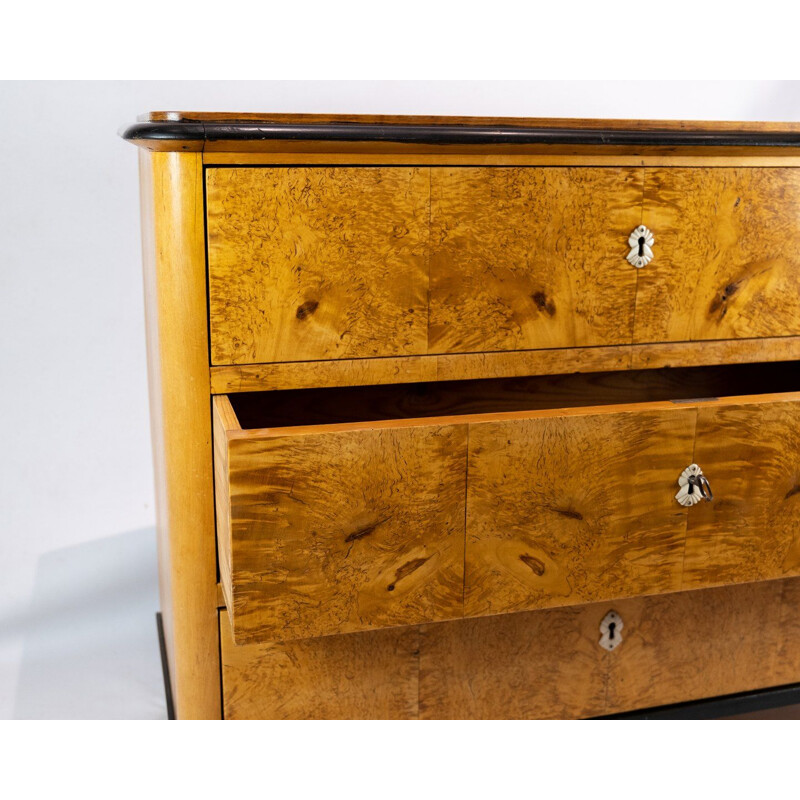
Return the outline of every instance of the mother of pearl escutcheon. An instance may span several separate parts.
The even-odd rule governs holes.
[[[628,240],[628,244],[631,249],[627,255],[627,259],[635,268],[641,268],[647,265],[653,258],[653,254],[652,247],[654,243],[654,237],[652,232],[644,225],[640,225],[632,231]]]
[[[713,500],[710,484],[700,468],[697,464],[690,464],[681,474],[678,480],[680,488],[675,498],[682,506],[691,506],[699,502],[704,499],[709,502]]]

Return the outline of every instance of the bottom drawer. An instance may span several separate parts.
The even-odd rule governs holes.
[[[271,644],[234,645],[227,610],[219,612],[225,718],[581,718],[699,699],[800,681],[800,578],[742,585],[579,606]],[[617,646],[608,651],[599,645],[601,623],[612,608],[622,624],[615,632]]]

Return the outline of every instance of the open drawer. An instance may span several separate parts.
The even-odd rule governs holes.
[[[243,394],[214,397],[215,473],[220,574],[236,643],[275,641],[668,592],[800,574],[800,391],[796,363],[703,368]],[[678,502],[679,479],[695,463],[704,473],[690,481],[692,506]]]

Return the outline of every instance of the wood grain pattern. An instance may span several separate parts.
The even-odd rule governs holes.
[[[622,376],[550,381],[534,393],[545,406],[534,410],[480,412],[485,386],[459,415],[381,419],[380,400],[376,401],[376,418],[286,425],[286,409],[268,410],[277,426],[224,432],[228,460],[218,459],[217,483],[219,537],[222,580],[238,643],[299,638],[421,622],[617,599],[797,574],[800,561],[797,527],[800,462],[793,422],[800,394],[790,393],[703,400],[642,402],[582,408],[590,391],[615,393],[634,372]],[[702,454],[707,476],[720,479],[714,504],[684,508],[675,501],[678,475]],[[682,391],[682,374],[663,372],[664,392]],[[229,399],[216,397],[217,421],[229,414]],[[243,404],[242,411],[258,425],[260,409]],[[516,402],[516,383],[496,405]],[[450,411],[452,398],[446,395],[429,401]],[[635,390],[657,393],[657,383]],[[577,405],[558,408],[559,398]]]
[[[571,718],[623,712],[800,681],[800,629],[795,621],[800,600],[800,580],[791,579],[617,601],[611,604],[596,604],[425,626],[420,633],[420,715],[426,718]],[[598,647],[600,621],[612,607],[623,618],[622,645],[609,653]]]
[[[606,712],[606,652],[597,645],[600,621],[607,611],[607,606],[576,606],[540,612],[513,614],[425,626],[420,630],[419,713],[422,719],[447,719],[504,718],[509,719],[570,718],[600,715]]]
[[[728,405],[699,409],[694,459],[710,480],[715,497],[714,502],[700,504],[689,510],[683,588],[690,588],[784,577],[800,573],[800,404],[795,399],[754,405]]]
[[[212,364],[226,364],[414,354],[426,352],[429,191],[428,171],[411,167],[383,168],[209,169],[207,173],[209,296]]]
[[[640,221],[643,169],[535,168],[431,168],[431,231],[429,353],[446,353],[621,344],[631,343],[637,274],[624,261],[625,238]]]
[[[796,615],[797,607],[785,607],[782,602],[783,588],[791,586],[796,599],[797,581],[769,581],[759,583],[627,600],[613,605],[623,619],[623,644],[609,655],[607,714],[775,686],[800,680],[800,640],[794,631],[783,628],[783,615],[787,612]]]
[[[232,551],[230,495],[227,491],[220,491],[218,487],[227,485],[229,471],[227,439],[227,432],[240,430],[239,423],[227,397],[215,398],[212,406],[213,454],[215,485],[216,535],[220,583],[225,605],[233,609],[233,589],[231,579],[231,555]]]
[[[630,367],[634,369],[691,366],[705,366],[717,364],[738,364],[742,363],[794,361],[800,359],[800,337],[781,337],[695,342],[685,342],[635,345],[631,347]],[[793,369],[792,365],[787,364],[787,370]]]
[[[211,368],[211,387],[214,394],[337,386],[357,386],[371,384],[395,384],[424,381],[493,378],[650,368],[713,365],[717,364],[789,361],[800,359],[800,337],[779,337],[774,338],[700,342],[689,342],[581,348],[562,348],[528,351],[419,356],[391,358],[223,366]]]
[[[233,645],[226,611],[220,613],[225,718],[330,718],[533,719],[590,717],[800,681],[800,579],[788,579],[626,600],[458,621],[275,644]],[[622,645],[611,653],[598,647],[600,621],[613,606],[624,622]]]
[[[645,269],[640,270],[636,307],[635,342],[704,340],[796,335],[800,333],[800,170],[788,169],[659,169],[646,170],[643,221],[656,235],[656,257]]]
[[[497,356],[508,351],[669,342],[800,335],[800,303],[792,245],[793,209],[800,205],[800,171],[785,169],[647,169],[619,168],[453,167],[286,168],[208,170],[212,363],[239,366],[249,375],[256,363],[348,359],[348,369],[368,382],[384,370],[400,379],[441,367],[413,363],[412,354]],[[644,270],[634,270],[624,259],[626,237],[644,215],[645,222],[659,231],[657,259]],[[356,363],[374,355],[394,359],[382,367]],[[759,232],[773,229],[779,245]],[[460,368],[460,363],[443,361],[441,368]],[[430,259],[430,302],[426,297]]]
[[[204,164],[208,166],[257,166],[297,164],[305,165],[362,164],[373,166],[383,165],[480,166],[570,166],[593,167],[641,167],[658,166],[681,167],[799,167],[800,161],[795,151],[759,147],[756,153],[744,154],[735,152],[741,148],[725,148],[724,152],[704,155],[705,149],[696,149],[679,153],[674,150],[660,154],[644,152],[623,154],[614,148],[595,149],[591,154],[560,154],[551,150],[533,154],[505,148],[506,152],[499,153],[481,148],[458,146],[435,151],[397,152],[390,153],[349,151],[306,152],[254,152],[209,150],[203,153]]]
[[[216,488],[223,495],[219,504],[230,503],[230,553],[220,560],[220,566],[230,565],[231,575],[222,580],[231,584],[234,634],[237,643],[298,638],[443,619],[461,615],[463,583],[464,507],[466,464],[466,426],[432,425],[401,430],[392,428],[285,435],[248,431],[246,439],[228,435],[228,476],[218,476]],[[228,532],[220,531],[221,546],[228,541]]]
[[[240,646],[234,645],[228,613],[223,610],[220,615],[223,690],[226,719],[403,719],[416,717],[418,702],[418,630],[414,627],[290,642]]]
[[[687,511],[674,501],[672,489],[682,468],[692,462],[696,410],[688,406],[656,411],[644,406],[631,412],[539,417],[525,420],[470,425],[465,582],[465,615],[472,616],[673,591],[680,588]]]
[[[661,120],[518,117],[469,116],[457,115],[405,115],[289,113],[182,111],[151,111],[140,116],[138,121],[243,121],[292,124],[320,124],[338,122],[343,123],[421,125],[443,124],[473,126],[499,125],[549,128],[605,129],[618,130],[656,130],[714,132],[734,131],[751,132],[800,132],[800,123],[775,121]]]
[[[202,200],[202,163],[199,155],[174,153],[152,154],[140,152],[145,292],[151,419],[155,469],[160,595],[175,710],[179,718],[219,718],[221,711],[214,541],[214,518],[209,395],[203,205]]]

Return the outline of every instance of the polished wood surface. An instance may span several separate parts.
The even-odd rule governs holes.
[[[718,364],[792,361],[800,359],[800,337],[773,337],[775,338],[579,348],[557,348],[544,350],[369,359],[221,366],[211,368],[211,385],[213,394],[310,388],[330,386],[356,386],[372,384],[398,384],[424,381],[492,378],[649,368],[714,365]]]
[[[635,342],[659,342],[800,335],[800,169],[646,169],[643,221],[656,235],[655,259],[639,272],[636,308]]]
[[[241,430],[234,412],[226,398],[216,398],[212,404],[213,455],[215,488],[216,536],[219,579],[225,605],[233,609],[233,596],[231,560],[232,548],[230,494],[219,489],[227,484],[229,471],[227,432]]]
[[[736,131],[753,132],[800,133],[800,122],[761,121],[681,120],[646,120],[582,118],[504,117],[443,115],[395,115],[224,112],[178,111],[152,111],[138,116],[139,121],[240,121],[309,124],[334,123],[348,123],[418,125],[450,124],[455,125],[514,125],[543,128],[569,128],[631,130],[662,130],[712,132]]]
[[[692,407],[654,411],[632,408],[626,412],[483,423],[470,425],[464,611],[471,616],[674,591],[680,588],[687,511],[674,500],[679,475],[692,461],[696,412]]]
[[[791,576],[800,573],[799,510],[796,500],[800,462],[797,425],[799,393],[678,403],[669,408],[655,404],[562,412],[542,411],[526,420],[471,422],[469,436],[465,584],[465,616],[469,616],[659,593]],[[675,501],[677,478],[687,465],[697,462],[714,486],[715,501],[684,509]]]
[[[730,405],[699,409],[694,459],[701,467],[711,483],[715,498],[714,503],[703,503],[689,510],[684,567],[683,588],[743,582],[796,574],[800,571],[800,402],[779,401],[758,405]]]
[[[411,627],[298,641],[258,645],[236,646],[233,641],[228,613],[224,609],[220,614],[222,682],[226,719],[407,719],[416,717],[418,701],[418,628]]]
[[[429,176],[418,168],[275,169],[211,169],[207,174],[209,301],[212,364],[222,364],[401,355],[426,352],[427,331],[427,244],[429,225]]]
[[[600,604],[463,621],[457,624],[424,627],[420,641],[420,711],[427,718],[554,718],[608,714],[743,691],[798,681],[800,644],[795,625],[791,630],[785,624],[799,600],[797,579],[617,601],[613,606]],[[598,647],[600,621],[612,607],[623,620],[622,644],[610,653]]]
[[[532,152],[523,147],[512,149],[507,147],[499,152],[495,148],[461,146],[456,147],[439,147],[407,152],[384,152],[351,147],[332,152],[330,148],[316,151],[307,145],[302,151],[268,150],[249,152],[241,151],[207,150],[203,152],[204,165],[212,167],[216,166],[325,165],[360,165],[493,166],[519,167],[524,166],[636,167],[799,167],[800,163],[797,151],[783,148],[758,148],[757,152],[742,153],[740,148],[729,147],[712,155],[697,148],[670,148],[658,153],[648,151],[624,152],[614,147],[596,148],[588,153],[564,153],[562,148],[552,147]]]
[[[431,168],[431,223],[430,296],[428,353],[446,353],[623,344],[631,342],[637,275],[624,258],[628,235],[641,221],[643,169],[537,168]]]
[[[360,412],[352,397],[296,399],[260,408],[242,400],[242,411],[256,428],[224,430],[227,474],[217,472],[218,519],[231,527],[220,532],[222,583],[232,613],[236,643],[299,638],[444,619],[594,602],[798,574],[795,535],[798,507],[793,503],[798,473],[796,438],[790,431],[800,393],[582,406],[593,398],[616,399],[613,379],[575,378],[469,388],[424,395],[373,394]],[[703,468],[710,480],[722,476],[713,508],[733,508],[728,517],[680,506],[675,499],[678,476],[703,453],[704,442],[711,442]],[[641,384],[641,396],[681,396],[681,378],[667,373],[660,391],[656,382]],[[751,441],[754,429],[777,455],[742,453],[735,443]],[[777,493],[785,492],[789,512],[778,529],[772,503]],[[217,421],[234,416],[227,396],[215,400]],[[748,499],[739,538],[726,527],[744,512],[740,497]],[[635,387],[635,373],[620,375],[621,389]],[[718,368],[720,387],[734,388],[725,368]],[[726,425],[700,424],[697,417],[727,419]],[[713,371],[705,371],[705,387],[714,390]],[[692,515],[709,520],[696,530]],[[755,547],[754,523],[764,542]],[[530,405],[536,410],[500,410]],[[738,370],[742,383],[754,379]],[[705,540],[714,541],[712,558]]]
[[[800,657],[800,505],[797,364],[800,354],[797,248],[800,124],[311,115],[157,113],[124,135],[146,150],[141,161],[150,380],[157,481],[160,581],[169,665],[180,717],[282,718],[519,718],[592,716],[796,682]],[[714,487],[715,501],[684,509],[674,500],[679,472],[695,460]],[[642,271],[626,264],[627,236],[640,221],[654,229],[656,258]],[[613,608],[623,619],[622,644],[609,654],[598,646],[600,620]]]
[[[219,718],[221,711],[218,634],[216,614],[216,560],[214,550],[214,519],[207,341],[202,164],[199,155],[174,153],[151,154],[140,152],[144,269],[151,417],[155,467],[161,605],[174,701],[178,718]]]
[[[755,152],[797,153],[799,138],[796,123],[770,123],[541,119],[532,118],[396,116],[384,115],[222,114],[211,115],[188,112],[162,112],[144,117],[121,132],[122,137],[150,150],[176,150],[262,152],[377,152],[392,153],[425,152],[472,152],[593,154],[618,152],[642,155],[647,153],[733,155],[743,157]]]
[[[466,465],[466,427],[462,425],[433,425],[415,427],[278,435],[270,431],[227,432],[227,475],[217,473],[218,525],[229,507],[230,530],[219,529],[220,547],[227,551],[220,557],[223,586],[230,585],[234,636],[237,643],[308,637],[461,616],[464,554],[464,500]],[[214,401],[217,410],[230,401],[221,396]]]
[[[787,169],[444,168],[439,167],[209,169],[208,173],[209,277],[212,364],[252,367],[258,363],[361,359],[375,356],[406,359],[381,366],[358,366],[367,381],[380,369],[418,375],[432,367],[407,361],[409,355],[458,354],[488,356],[504,351],[757,338],[800,334],[795,223],[791,210],[800,204],[800,171]],[[642,220],[658,234],[655,259],[638,271],[625,260],[628,233]]]
[[[232,643],[226,612],[220,612],[226,718],[329,718],[518,719],[588,717],[800,682],[800,624],[796,610],[800,601],[800,579],[788,579],[650,597],[497,616],[291,642],[237,646]],[[610,653],[599,646],[601,620],[612,607],[622,618],[622,644]]]

